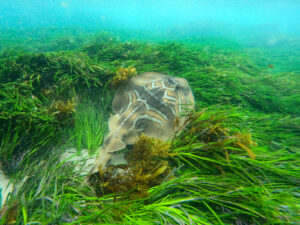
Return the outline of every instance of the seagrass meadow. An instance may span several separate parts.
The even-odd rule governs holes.
[[[270,48],[246,46],[236,41],[224,38],[191,39],[141,38],[129,37],[126,32],[89,32],[85,33],[53,30],[42,30],[35,36],[36,31],[5,31],[6,38],[0,39],[0,167],[11,180],[14,190],[3,202],[0,214],[0,224],[189,224],[297,224],[300,220],[299,192],[300,188],[299,154],[300,140],[300,55],[299,40],[291,40],[287,43]],[[94,159],[108,131],[107,124],[111,111],[112,100],[118,81],[147,71],[153,71],[187,79],[195,97],[196,106],[185,128],[166,143],[161,141],[142,136],[132,148],[130,159],[136,167],[133,175],[127,178],[111,177],[109,171],[100,172],[100,181],[88,185],[86,176],[78,166],[85,160],[84,152]],[[66,149],[76,149],[74,156],[82,157],[82,161],[73,161],[62,157]]]

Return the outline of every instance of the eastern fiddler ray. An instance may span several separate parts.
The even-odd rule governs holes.
[[[136,76],[122,83],[117,89],[113,100],[112,107],[114,114],[109,120],[109,133],[105,139],[95,164],[91,172],[94,173],[98,172],[98,168],[105,169],[109,162],[114,156],[116,152],[123,149],[128,145],[134,144],[142,133],[148,136],[166,141],[171,138],[178,129],[183,126],[187,118],[187,112],[194,110],[194,97],[188,84],[187,80],[158,73],[152,72],[148,72]]]

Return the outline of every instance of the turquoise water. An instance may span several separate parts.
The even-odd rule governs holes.
[[[133,0],[129,1],[113,0],[51,0],[47,1],[35,0],[13,0],[0,2],[0,50],[11,46],[24,48],[39,52],[65,50],[71,50],[83,46],[90,41],[85,38],[93,36],[100,32],[110,32],[118,38],[124,41],[133,40],[160,41],[180,41],[199,44],[200,42],[215,46],[222,45],[227,41],[227,46],[234,48],[238,46],[255,47],[262,49],[272,50],[272,54],[269,54],[270,61],[257,63],[276,64],[275,70],[279,71],[284,70],[300,71],[298,63],[300,44],[300,1],[296,0],[186,0]],[[52,44],[53,40],[61,37],[60,44]],[[289,68],[285,68],[288,63]]]
[[[185,35],[192,35],[193,32],[201,32],[206,33],[210,31],[238,37],[242,37],[256,35],[277,35],[279,36],[300,34],[300,2],[296,0],[216,0],[209,1],[201,0],[131,0],[127,1],[107,0],[51,0],[47,1],[37,0],[11,0],[0,2],[0,28],[13,29],[18,29],[42,27],[71,27],[89,29],[134,29],[166,32],[179,31],[188,33]]]

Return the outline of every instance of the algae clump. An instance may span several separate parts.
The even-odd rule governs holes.
[[[137,75],[136,68],[132,67],[125,68],[121,67],[116,73],[116,75],[110,80],[110,84],[112,87],[116,87],[120,82],[125,81],[134,76]]]
[[[131,191],[131,195],[140,196],[148,196],[147,192],[149,188],[160,184],[165,180],[170,172],[170,164],[169,160],[172,155],[170,152],[171,143],[164,142],[158,139],[150,138],[143,134],[142,134],[126,156],[126,160],[130,163],[126,166],[110,166],[103,172],[100,168],[99,172],[101,183],[102,192],[106,193],[122,193]]]

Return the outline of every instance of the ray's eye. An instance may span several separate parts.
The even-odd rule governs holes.
[[[175,85],[174,81],[172,79],[168,78],[167,81],[170,85]]]

